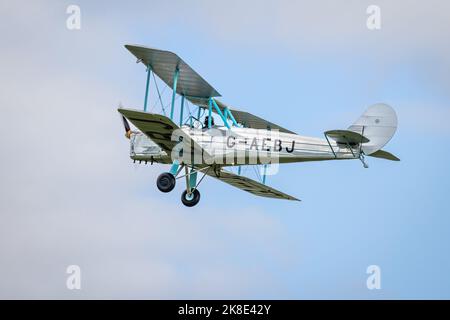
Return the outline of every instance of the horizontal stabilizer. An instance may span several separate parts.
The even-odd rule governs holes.
[[[207,172],[208,175],[218,179],[233,186],[258,196],[262,196],[264,197],[282,199],[300,201],[300,200],[275,189],[265,185],[247,177],[235,174],[231,172],[223,170],[217,171],[212,170]]]
[[[339,144],[359,145],[360,144],[369,142],[370,140],[364,136],[356,132],[348,130],[332,130],[324,132],[326,133],[324,134]]]
[[[400,161],[400,159],[394,155],[386,151],[382,150],[379,150],[373,153],[369,155],[373,157],[382,158],[387,160],[396,161]]]

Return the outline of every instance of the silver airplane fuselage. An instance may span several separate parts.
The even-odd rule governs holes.
[[[273,163],[286,163],[327,160],[358,159],[360,150],[358,146],[343,145],[330,140],[270,130],[234,127],[230,129],[223,126],[216,126],[210,129],[200,129],[183,126],[179,129],[192,140],[193,144],[200,146],[203,152],[194,158],[195,165],[209,165],[213,163],[225,166]],[[169,155],[148,137],[141,132],[132,134],[130,155],[133,160],[152,161],[163,163],[172,163],[174,155]],[[195,148],[190,148],[190,154],[195,153]],[[184,156],[189,148],[184,147]],[[177,154],[179,149],[174,148]]]

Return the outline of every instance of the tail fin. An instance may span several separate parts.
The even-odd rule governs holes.
[[[347,129],[359,133],[371,140],[369,142],[362,145],[362,149],[366,155],[369,155],[375,153],[388,143],[396,131],[397,127],[397,116],[393,108],[386,104],[380,104],[371,105],[356,122]]]

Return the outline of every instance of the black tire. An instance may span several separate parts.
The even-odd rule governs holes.
[[[157,179],[157,188],[162,192],[167,193],[173,190],[176,184],[176,180],[174,176],[170,173],[166,172],[161,174],[160,174]]]
[[[181,196],[181,200],[184,205],[188,207],[192,207],[196,205],[200,200],[200,192],[196,189],[191,193],[191,197],[189,198],[188,198],[186,189],[185,192],[184,190]]]

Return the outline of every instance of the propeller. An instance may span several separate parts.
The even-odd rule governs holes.
[[[122,120],[125,130],[125,135],[129,140],[132,132],[129,124],[126,118],[122,115]]]

